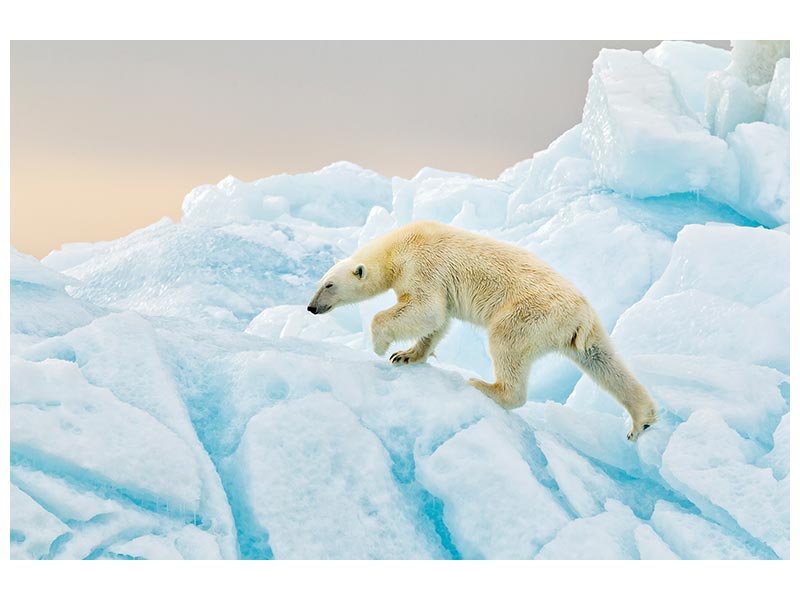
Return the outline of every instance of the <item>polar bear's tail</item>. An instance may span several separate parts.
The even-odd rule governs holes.
[[[657,420],[657,406],[647,391],[628,368],[615,351],[610,340],[599,322],[595,321],[591,327],[579,326],[573,337],[567,355],[603,389],[614,397],[630,414],[633,422],[631,430],[627,436],[633,442],[641,432]]]
[[[570,342],[572,349],[579,352],[587,351],[589,339],[592,334],[593,328],[582,325],[579,325],[576,329]]]

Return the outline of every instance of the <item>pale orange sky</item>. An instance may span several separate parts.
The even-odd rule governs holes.
[[[166,216],[178,220],[184,195],[202,183],[215,183],[229,174],[248,181],[279,173],[312,171],[339,160],[348,160],[386,175],[412,177],[423,165],[489,177],[542,149],[566,129],[579,122],[592,61],[603,46],[644,50],[659,42],[573,42],[11,42],[11,242],[18,250],[42,257],[65,242],[115,239]]]

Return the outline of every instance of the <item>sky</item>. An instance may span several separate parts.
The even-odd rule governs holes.
[[[383,42],[55,42],[27,41],[11,43],[11,242],[19,250],[41,258],[64,243],[115,239],[167,216],[178,221],[183,197],[197,185],[217,182],[229,174],[247,182],[276,174],[314,171],[339,160],[348,160],[387,176],[411,177],[425,166],[494,178],[504,169],[544,148],[564,131],[579,122],[592,62],[602,47],[646,50],[659,41]],[[729,42],[707,42],[729,49]]]

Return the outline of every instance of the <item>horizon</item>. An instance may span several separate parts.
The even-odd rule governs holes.
[[[491,178],[543,148],[580,121],[591,65],[601,47],[645,50],[661,42],[656,41],[342,42],[11,42],[11,243],[17,250],[41,258],[66,243],[114,240],[166,217],[179,221],[184,196],[197,186],[217,182],[230,175],[246,182],[279,174],[313,172],[335,162],[348,161],[387,177],[411,177],[425,166]],[[711,45],[730,48],[727,41],[709,41]]]

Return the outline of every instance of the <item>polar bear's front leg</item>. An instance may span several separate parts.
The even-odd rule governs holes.
[[[446,333],[449,323],[447,321],[443,326],[430,334],[421,338],[411,347],[406,350],[398,351],[391,355],[390,360],[393,364],[403,364],[425,362],[432,353],[436,345]]]
[[[444,302],[431,298],[419,297],[413,298],[408,294],[404,294],[399,297],[396,305],[375,315],[371,325],[371,332],[374,351],[379,355],[383,356],[393,342],[404,339],[423,338],[442,328],[445,324],[447,319]]]

